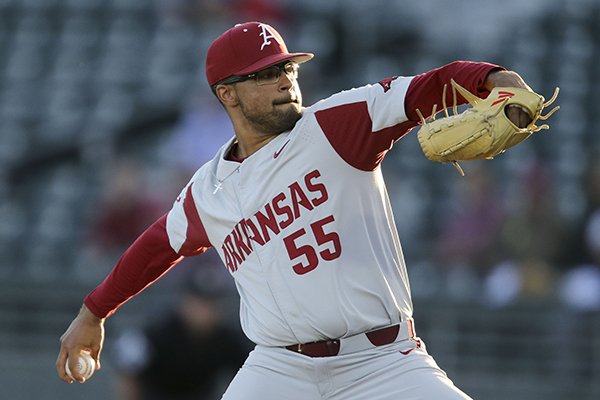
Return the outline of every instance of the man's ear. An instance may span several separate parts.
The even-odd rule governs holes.
[[[215,93],[220,102],[225,105],[232,106],[236,106],[238,103],[238,98],[235,89],[232,85],[225,85],[221,84],[216,86]]]

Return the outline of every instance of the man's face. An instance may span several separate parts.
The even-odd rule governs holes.
[[[276,83],[257,85],[255,78],[241,82],[235,83],[235,89],[238,96],[241,112],[249,123],[266,134],[278,134],[292,129],[300,118],[302,113],[302,97],[295,74],[282,72]]]

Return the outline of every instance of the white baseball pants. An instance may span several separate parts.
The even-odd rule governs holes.
[[[420,340],[405,339],[384,346],[367,348],[362,350],[330,357],[312,358],[283,348],[256,346],[229,386],[221,400],[430,400],[463,400],[471,398],[457,388],[427,352]]]

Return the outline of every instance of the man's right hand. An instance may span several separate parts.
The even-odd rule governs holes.
[[[81,383],[85,382],[85,378],[79,375],[75,368],[78,356],[84,351],[89,351],[96,364],[96,370],[100,369],[100,354],[102,349],[104,338],[104,318],[100,318],[95,315],[84,305],[83,305],[78,315],[72,322],[64,334],[60,338],[61,345],[59,354],[56,363],[56,367],[59,378],[66,382],[71,383],[76,380]],[[69,360],[69,368],[74,378],[67,375],[65,367],[68,358]]]

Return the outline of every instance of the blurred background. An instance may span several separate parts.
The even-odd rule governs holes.
[[[46,399],[154,399],[144,394],[144,386],[162,384],[168,391],[167,371],[184,360],[159,358],[160,341],[179,326],[180,338],[200,338],[194,345],[175,338],[167,341],[190,349],[207,380],[200,399],[219,398],[219,393],[248,351],[237,321],[237,296],[214,254],[187,260],[108,320],[103,369],[84,385],[66,385],[57,379],[54,368],[59,338],[77,312],[84,296],[105,277],[126,247],[152,222],[166,211],[190,177],[232,134],[231,125],[207,86],[204,75],[204,53],[214,38],[237,22],[258,20],[270,23],[282,33],[291,51],[314,51],[316,58],[301,67],[300,82],[307,105],[340,90],[375,82],[393,75],[414,75],[458,59],[495,62],[520,73],[531,87],[548,98],[559,85],[561,110],[548,121],[552,127],[492,161],[464,163],[465,178],[450,165],[433,164],[423,156],[414,133],[399,141],[382,164],[411,278],[418,335],[456,384],[476,399],[600,399],[600,104],[595,96],[600,90],[600,0],[413,1],[387,0],[0,0],[0,385],[2,398],[13,400]],[[189,293],[199,293],[211,302],[194,305],[191,320],[227,330],[230,340],[198,328],[188,337],[184,323]],[[229,358],[210,353],[220,341],[237,351]],[[192,285],[203,270],[212,270],[209,287]],[[210,287],[219,287],[226,296],[215,296]]]

